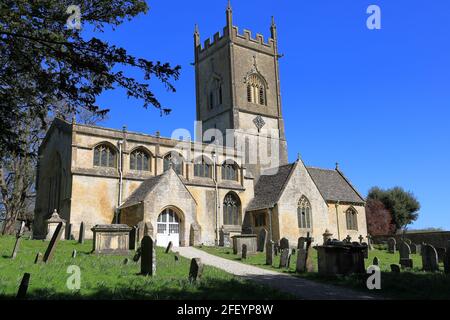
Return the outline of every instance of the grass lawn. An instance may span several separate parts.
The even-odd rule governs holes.
[[[369,257],[366,261],[366,268],[371,265],[374,257],[378,257],[382,273],[381,278],[381,290],[368,290],[366,286],[367,275],[334,276],[328,277],[321,276],[316,272],[310,273],[299,274],[295,272],[296,262],[296,255],[292,256],[290,261],[290,265],[288,269],[278,269],[280,255],[275,257],[273,266],[265,265],[265,253],[258,253],[250,256],[245,260],[242,261],[240,257],[233,254],[232,248],[214,247],[204,247],[198,247],[204,251],[224,258],[241,262],[263,268],[291,274],[291,275],[312,280],[348,287],[386,298],[403,299],[450,299],[450,276],[443,273],[443,265],[440,263],[441,272],[437,273],[429,273],[421,271],[422,265],[421,255],[415,254],[411,255],[413,261],[414,269],[407,271],[403,271],[399,274],[390,273],[390,264],[399,264],[399,253],[391,254],[384,250],[376,249],[369,252]],[[317,251],[313,249],[313,254],[314,264],[317,270]]]
[[[175,262],[173,253],[165,254],[163,248],[157,248],[157,267],[156,276],[152,277],[139,276],[140,264],[132,261],[133,253],[128,256],[105,256],[88,254],[92,248],[92,241],[87,241],[82,245],[74,241],[59,241],[53,260],[47,264],[34,264],[34,260],[38,252],[44,253],[49,242],[22,239],[16,259],[12,260],[10,256],[15,242],[15,237],[0,237],[0,299],[14,299],[24,273],[29,272],[31,276],[28,294],[29,299],[171,299],[282,299],[288,299],[292,297],[269,288],[245,281],[218,269],[205,265],[203,276],[196,284],[190,284],[188,280],[190,261],[181,257],[179,261]],[[76,265],[80,267],[81,273],[81,290],[72,291],[67,288],[66,283],[71,274],[66,272],[69,265]],[[71,256],[73,249],[77,249],[77,257],[72,260]],[[126,257],[131,261],[126,265],[122,264]]]

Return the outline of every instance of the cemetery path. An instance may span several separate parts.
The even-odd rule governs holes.
[[[178,253],[182,256],[189,259],[196,258],[200,258],[203,264],[212,266],[223,270],[227,272],[258,283],[269,286],[284,292],[291,294],[299,299],[330,300],[361,300],[374,299],[374,297],[363,293],[346,288],[321,283],[296,277],[278,272],[249,265],[215,256],[198,249],[191,247],[179,247],[172,250]]]

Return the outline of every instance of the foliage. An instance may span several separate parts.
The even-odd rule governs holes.
[[[392,215],[389,210],[387,210],[384,204],[380,200],[376,199],[367,199],[366,204],[366,214],[368,233],[373,236],[380,235],[391,235],[395,234],[396,228]]]
[[[401,229],[404,228],[418,218],[418,212],[420,209],[420,204],[414,194],[400,187],[396,187],[385,190],[374,186],[368,193],[367,199],[379,200],[392,215],[393,220],[397,229]]]
[[[60,241],[57,245],[54,259],[47,264],[34,264],[34,258],[38,252],[44,253],[48,242],[24,239],[21,243],[18,255],[14,260],[9,259],[14,243],[14,236],[0,237],[0,299],[10,299],[15,297],[22,277],[25,272],[31,273],[30,286],[28,292],[28,297],[35,300],[60,299],[153,299],[157,300],[178,299],[184,300],[193,299],[197,300],[226,299],[288,299],[290,296],[260,285],[241,279],[216,268],[205,266],[202,278],[192,285],[188,279],[190,261],[182,257],[176,263],[173,253],[164,254],[164,248],[156,248],[157,264],[156,277],[146,277],[139,275],[141,265],[132,261],[133,253],[127,256],[110,256],[90,254],[93,242],[89,240],[83,244],[79,244],[75,241]],[[68,289],[66,283],[69,275],[66,268],[71,265],[76,265],[80,267],[81,273],[81,289],[73,291]],[[77,258],[71,258],[71,252],[77,249]],[[125,258],[130,259],[127,265],[122,264]]]
[[[149,83],[152,78],[159,80],[169,91],[176,91],[171,81],[179,78],[180,66],[173,67],[168,63],[154,62],[128,54],[124,48],[111,45],[95,37],[85,39],[79,29],[67,27],[67,21],[71,13],[66,12],[70,5],[78,5],[81,10],[81,23],[90,26],[98,33],[102,33],[105,27],[110,26],[114,29],[125,21],[147,12],[148,6],[144,0],[96,0],[42,0],[38,1],[18,0],[2,0],[0,6],[0,153],[6,152],[25,153],[29,151],[23,147],[24,139],[16,130],[24,118],[37,119],[44,128],[47,124],[46,118],[49,114],[57,114],[57,109],[64,108],[64,114],[71,114],[87,110],[101,116],[108,112],[108,108],[101,108],[96,102],[98,96],[104,92],[119,87],[125,89],[127,96],[140,99],[146,109],[151,104],[163,113],[171,112],[169,108],[163,107],[150,88]],[[123,72],[125,67],[140,70],[143,76],[143,81],[139,81]]]

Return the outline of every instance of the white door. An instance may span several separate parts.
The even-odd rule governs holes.
[[[174,247],[179,247],[179,219],[177,215],[174,210],[170,209],[166,209],[158,216],[157,227],[157,246],[166,247],[171,241]]]

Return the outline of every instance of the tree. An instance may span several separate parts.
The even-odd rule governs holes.
[[[38,1],[20,0],[2,0],[0,7],[0,153],[10,152],[15,155],[31,151],[26,149],[27,143],[26,138],[16,130],[24,125],[21,121],[26,117],[38,120],[41,127],[46,128],[48,113],[53,114],[63,101],[64,114],[78,113],[84,110],[103,116],[109,110],[96,104],[97,97],[105,91],[120,87],[125,89],[127,96],[139,99],[143,102],[143,107],[153,106],[160,110],[161,114],[170,112],[169,108],[163,107],[151,90],[149,84],[151,78],[156,78],[170,91],[176,91],[171,81],[179,78],[180,66],[172,67],[169,63],[154,62],[128,54],[124,48],[111,45],[95,37],[84,39],[80,30],[68,28],[67,21],[72,12],[66,13],[69,5],[79,5],[82,23],[93,27],[96,32],[102,33],[107,26],[114,28],[140,14],[147,12],[148,6],[144,0],[42,0]],[[143,81],[139,81],[132,77],[126,75],[125,67],[135,68],[143,72]]]
[[[414,194],[400,187],[396,187],[385,190],[375,187],[370,190],[367,199],[379,200],[391,214],[396,230],[405,228],[409,224],[416,220],[417,220],[420,208],[420,204]]]
[[[389,210],[387,210],[383,203],[377,199],[373,199],[369,198],[366,202],[366,213],[368,233],[373,236],[380,235],[391,235],[395,234],[396,228],[392,215]]]

